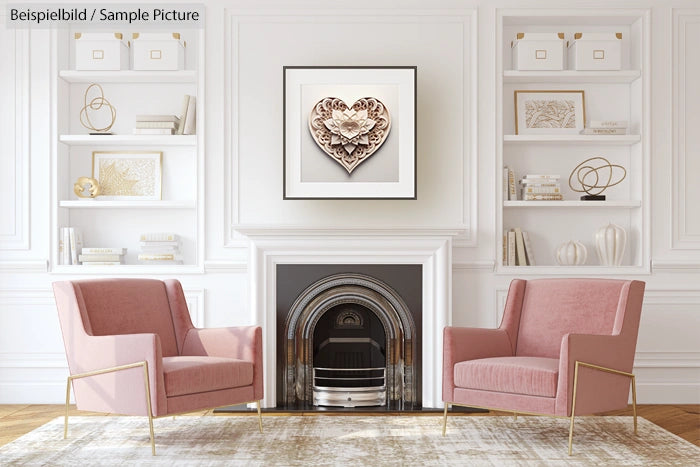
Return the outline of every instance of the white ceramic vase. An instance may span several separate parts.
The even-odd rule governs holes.
[[[587,257],[587,249],[581,242],[573,240],[571,241],[565,242],[560,245],[557,250],[556,257],[558,264],[563,265],[580,265],[585,264]]]
[[[612,266],[619,266],[622,262],[627,240],[627,234],[624,228],[610,222],[608,225],[600,228],[595,235],[596,247],[601,265]]]

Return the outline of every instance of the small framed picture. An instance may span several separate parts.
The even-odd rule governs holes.
[[[514,94],[515,108],[515,134],[523,135],[532,134],[579,134],[584,127],[585,117],[584,90],[515,90]]]
[[[92,177],[98,181],[101,190],[100,199],[113,200],[160,200],[162,185],[162,152],[152,151],[93,151],[92,156]]]
[[[416,199],[416,66],[370,66],[358,67],[318,66],[284,66],[283,73],[284,132],[283,137],[283,199]]]

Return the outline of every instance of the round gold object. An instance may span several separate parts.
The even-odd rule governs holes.
[[[622,166],[617,164],[613,164],[608,160],[602,157],[593,157],[585,160],[575,167],[571,173],[568,180],[569,186],[573,191],[580,192],[584,192],[590,195],[599,195],[608,188],[616,185],[622,182],[626,176],[626,169]],[[616,169],[623,171],[618,180],[613,181],[613,176]],[[571,183],[574,176],[580,187],[576,187]]]
[[[79,177],[77,181],[74,185],[74,191],[77,196],[81,198],[93,198],[99,195],[101,191],[101,189],[97,180],[93,178],[85,177]]]

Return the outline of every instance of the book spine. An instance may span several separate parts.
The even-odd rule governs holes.
[[[504,166],[503,171],[502,190],[503,200],[505,201],[509,200],[509,195],[508,174],[508,168]]]
[[[136,115],[136,122],[139,123],[167,122],[173,123],[177,123],[181,120],[177,116],[173,115]]]
[[[556,186],[557,187],[547,186],[538,186],[534,187],[526,186],[522,188],[523,197],[527,194],[555,194],[560,193],[560,187]]]
[[[527,262],[525,254],[525,248],[523,240],[522,230],[518,226],[515,229],[516,253],[516,264],[519,266],[526,266]]]
[[[515,175],[513,170],[509,167],[508,168],[508,178],[509,196],[509,200],[517,200],[517,192],[515,188]]]
[[[504,230],[502,242],[502,264],[507,267],[508,261],[508,231]]]
[[[586,135],[623,135],[627,134],[627,128],[586,128],[580,133]]]
[[[189,98],[186,118],[184,126],[183,134],[187,135],[191,135],[196,133],[196,96],[190,96]]]
[[[85,266],[96,265],[119,265],[123,264],[119,261],[85,261],[81,264]]]
[[[140,235],[140,242],[163,242],[165,241],[172,242],[177,240],[177,234],[173,233],[165,232],[157,232],[153,233],[146,233]]]
[[[135,127],[138,129],[175,129],[177,126],[176,122],[158,121],[137,121]]]
[[[59,235],[59,263],[63,265],[70,265],[69,241],[69,237],[67,228],[61,227]]]
[[[133,134],[150,135],[172,135],[174,130],[173,129],[155,128],[134,128]]]
[[[163,260],[182,260],[181,256],[174,254],[139,254],[138,259],[143,261],[147,261],[156,260],[154,261]]]
[[[82,255],[93,254],[103,254],[120,255],[124,255],[126,252],[126,248],[110,248],[88,247],[84,247],[81,251]]]
[[[102,254],[81,254],[79,257],[80,261],[105,261],[109,262],[116,261],[120,261],[120,255]]]
[[[79,264],[78,261],[77,245],[76,238],[75,228],[72,227],[68,228],[69,232],[69,236],[70,256],[71,264]]]
[[[591,128],[628,128],[628,121],[603,120],[590,120],[588,127]]]
[[[527,201],[542,200],[562,200],[563,198],[561,194],[525,194],[524,198],[523,199]]]
[[[508,266],[516,266],[516,254],[515,237],[515,233],[512,229],[508,233]]]
[[[534,253],[531,243],[528,231],[523,231],[522,233],[526,256],[527,260],[527,264],[531,266],[535,266]]]
[[[561,178],[560,175],[550,174],[528,174],[523,177],[523,180],[539,179],[552,180],[557,180]]]
[[[176,134],[180,135],[184,134],[183,131],[184,131],[185,121],[190,97],[189,95],[185,95],[183,99],[181,115],[179,121],[179,123]]]

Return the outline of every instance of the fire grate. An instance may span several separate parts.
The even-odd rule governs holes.
[[[381,406],[386,405],[386,396],[387,392],[386,381],[386,368],[327,368],[313,367],[313,405],[318,406],[349,407],[358,407]]]

